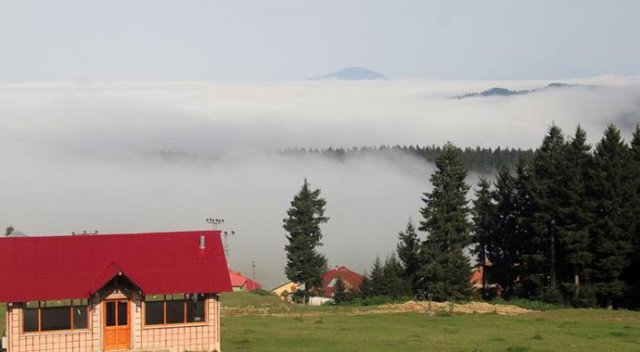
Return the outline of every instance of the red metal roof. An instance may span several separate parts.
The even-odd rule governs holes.
[[[177,293],[202,293],[232,291],[226,260],[220,238],[220,231],[188,231],[182,232],[101,235],[20,237],[0,239],[0,302],[15,302],[90,297],[120,272],[128,278],[146,294]],[[200,235],[205,235],[205,249],[199,249]]]
[[[262,288],[261,284],[251,279],[246,277],[240,272],[229,269],[229,274],[232,287],[239,287],[247,291],[253,291],[258,290]]]
[[[247,279],[239,272],[229,269],[229,273],[231,284],[234,287],[244,287],[245,284]]]
[[[343,280],[346,289],[353,291],[359,291],[360,287],[363,277],[362,275],[352,271],[345,266],[341,266],[335,268],[328,271],[322,275],[322,289],[324,297],[333,297],[334,291],[335,280],[339,277]]]
[[[251,279],[247,278],[246,287],[248,291],[253,291],[260,290],[262,287],[262,285],[256,281],[255,281]]]

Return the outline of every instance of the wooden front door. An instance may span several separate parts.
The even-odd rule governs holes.
[[[104,327],[104,350],[121,350],[130,348],[130,332],[129,301],[125,299],[121,299],[119,300],[110,300],[104,301],[104,313],[103,317]]]

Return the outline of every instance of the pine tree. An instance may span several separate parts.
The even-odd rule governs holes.
[[[558,253],[562,255],[558,256],[559,275],[565,292],[566,300],[576,306],[588,306],[593,305],[593,297],[589,290],[584,289],[580,290],[581,285],[588,281],[588,269],[593,259],[590,249],[591,240],[589,231],[589,227],[593,222],[593,201],[586,190],[589,177],[589,171],[592,167],[593,158],[590,152],[591,147],[586,143],[586,133],[582,128],[578,127],[573,138],[565,147],[563,170],[559,193],[558,233]]]
[[[403,273],[405,280],[411,284],[411,290],[415,293],[417,289],[417,273],[420,267],[419,257],[420,241],[417,235],[416,230],[410,219],[404,232],[400,232],[398,236],[399,240],[396,250],[401,263],[402,263]]]
[[[383,295],[396,298],[409,295],[411,292],[410,282],[403,277],[403,268],[394,255],[390,255],[385,261],[383,269]]]
[[[545,259],[539,252],[542,248],[540,236],[536,236],[532,226],[533,212],[534,207],[533,202],[533,197],[531,193],[531,164],[525,158],[521,157],[518,161],[516,166],[515,193],[515,207],[516,226],[514,237],[520,240],[520,251],[517,262],[514,268],[519,277],[516,287],[517,295],[523,298],[534,298],[536,295],[537,283],[530,275],[539,264],[539,258]]]
[[[630,287],[629,306],[633,308],[640,308],[640,280],[637,279],[640,277],[640,122],[636,127],[633,133],[630,145],[632,172],[632,177],[635,181],[633,185],[634,189],[634,215],[635,236],[634,240],[635,248],[633,258],[630,266],[626,273],[626,281]]]
[[[426,291],[434,300],[461,299],[467,298],[470,293],[469,273],[470,269],[469,260],[465,255],[463,251],[466,246],[470,244],[470,224],[468,219],[469,213],[466,196],[469,186],[464,182],[467,172],[461,161],[458,149],[448,142],[444,147],[436,162],[437,169],[430,178],[433,190],[424,194],[423,201],[425,205],[421,210],[422,219],[419,230],[427,232],[427,239],[421,244],[422,264],[419,274]]]
[[[527,248],[527,254],[528,262],[526,268],[524,280],[529,284],[537,297],[551,301],[559,301],[560,297],[557,287],[557,246],[559,203],[561,196],[560,178],[563,172],[563,156],[565,145],[564,137],[559,127],[552,125],[544,138],[541,146],[535,153],[531,169],[532,173],[529,187],[531,192],[533,208],[531,223],[533,232],[528,235],[536,237],[529,239],[532,246]]]
[[[492,235],[495,207],[492,201],[490,183],[484,178],[480,178],[478,184],[478,188],[475,193],[476,198],[473,202],[473,226],[472,239],[473,245],[472,252],[476,257],[478,265],[482,266],[483,277],[482,280],[482,296],[487,299],[487,260],[488,242]]]
[[[320,189],[312,190],[306,178],[301,190],[295,195],[287,212],[288,217],[284,221],[283,227],[288,234],[287,239],[289,243],[285,246],[287,261],[285,272],[288,279],[294,282],[304,283],[304,292],[305,302],[308,302],[309,290],[320,285],[320,278],[324,268],[326,268],[326,258],[321,254],[317,252],[316,247],[321,246],[322,234],[320,225],[327,222],[329,218],[324,216],[326,201],[320,197]]]
[[[521,245],[522,241],[517,232],[518,221],[515,180],[508,169],[503,168],[498,175],[495,185],[495,189],[492,195],[495,206],[493,226],[490,239],[487,246],[488,258],[491,261],[492,265],[487,272],[491,281],[498,283],[503,291],[502,293],[505,298],[511,298],[514,294],[514,284],[518,276],[515,268],[520,260]]]
[[[335,303],[338,304],[347,301],[347,292],[343,279],[339,275],[336,279],[334,286],[334,293],[333,298]]]
[[[617,128],[610,124],[605,131],[602,139],[597,145],[595,150],[593,175],[590,190],[596,200],[596,218],[592,228],[592,251],[594,255],[593,277],[600,304],[608,307],[619,304],[627,287],[626,283],[621,279],[622,272],[629,266],[633,248],[634,225],[632,220],[635,216],[633,207],[635,200],[635,194],[633,174],[630,169],[631,155]]]
[[[384,277],[383,272],[383,267],[380,258],[377,256],[371,269],[370,278],[370,296],[379,296],[384,295],[385,289]]]
[[[367,273],[366,272],[362,274],[362,278],[363,277],[358,290],[359,297],[364,299],[368,298],[372,296],[372,284]]]

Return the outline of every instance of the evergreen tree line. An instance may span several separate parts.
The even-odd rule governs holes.
[[[501,295],[507,298],[517,297],[563,303],[574,306],[638,307],[640,303],[639,288],[640,226],[640,127],[636,127],[629,145],[625,142],[616,126],[609,125],[594,149],[587,143],[585,131],[578,126],[573,136],[567,138],[558,126],[551,126],[540,147],[529,162],[520,160],[514,173],[506,169],[501,170],[492,185],[486,180],[480,180],[475,193],[474,210],[473,252],[486,273],[482,293],[488,297],[487,283],[497,283],[501,289]]]
[[[351,157],[357,157],[374,155],[379,156],[386,156],[393,157],[394,154],[399,152],[417,157],[433,164],[443,152],[443,147],[434,145],[428,146],[403,146],[399,145],[391,146],[382,145],[377,147],[330,148],[324,149],[309,149],[303,148],[289,149],[281,152],[282,154],[292,156],[321,155],[338,160],[342,160]],[[532,159],[534,152],[530,149],[526,150],[511,148],[468,148],[462,149],[457,148],[464,166],[469,170],[482,174],[493,174],[504,168],[514,168],[519,158]]]
[[[436,170],[430,179],[433,189],[423,195],[422,219],[417,230],[410,220],[398,237],[397,254],[388,259],[383,266],[377,258],[361,289],[363,295],[400,296],[408,292],[415,296],[438,300],[467,299],[471,297],[469,252],[485,272],[479,294],[488,299],[499,295],[505,299],[520,298],[540,300],[580,307],[619,307],[638,308],[640,304],[640,159],[640,127],[636,127],[629,145],[625,142],[616,126],[609,125],[594,149],[588,144],[585,131],[578,126],[573,136],[566,137],[556,125],[550,127],[542,142],[531,158],[520,156],[514,168],[503,166],[492,182],[482,177],[474,191],[475,196],[472,202],[467,201],[468,186],[465,182],[467,171],[458,148],[450,144],[445,145],[436,162]],[[387,266],[397,268],[387,270],[389,276],[383,279],[382,274]]]
[[[521,152],[513,168],[504,164],[492,181],[480,178],[472,203],[467,198],[470,188],[465,182],[468,168],[463,160],[462,151],[450,143],[440,148],[435,162],[436,170],[430,177],[431,191],[423,193],[420,221],[417,228],[410,220],[405,230],[399,233],[396,253],[382,262],[377,258],[362,284],[359,294],[364,298],[379,296],[400,297],[406,294],[440,301],[470,298],[473,292],[469,280],[471,267],[469,254],[475,258],[484,273],[480,292],[486,299],[498,294],[505,299],[518,298],[535,299],[581,307],[597,306],[639,308],[640,299],[640,125],[635,128],[630,143],[626,143],[616,126],[609,125],[594,149],[587,142],[586,133],[579,126],[571,137],[565,136],[559,127],[552,125],[544,137],[541,145],[530,157]],[[320,190],[311,190],[306,180],[301,190],[294,198],[283,226],[288,233],[286,274],[292,280],[305,283],[306,288],[317,286],[322,267],[326,265],[326,258],[316,251],[323,237],[318,226],[328,220],[324,215],[325,200],[319,197]],[[339,297],[346,300],[353,295],[340,292]]]

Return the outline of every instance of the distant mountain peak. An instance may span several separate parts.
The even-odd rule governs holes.
[[[553,82],[544,87],[545,89],[552,88],[568,88],[577,87],[577,85],[558,82]]]
[[[347,67],[338,71],[331,73],[327,75],[316,78],[322,80],[327,79],[350,80],[385,80],[388,78],[383,75],[379,73],[369,69],[362,67]]]

